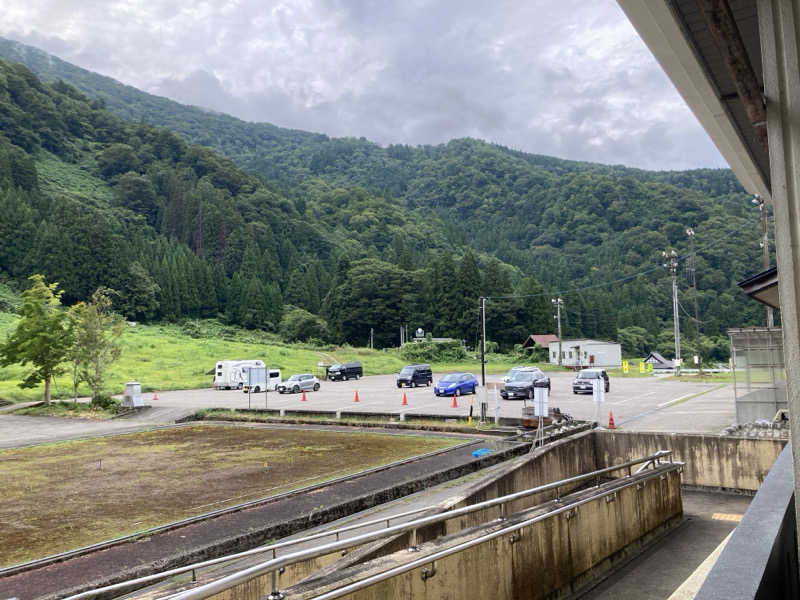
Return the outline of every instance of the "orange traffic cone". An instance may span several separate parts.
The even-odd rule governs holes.
[[[457,399],[456,394],[453,395],[452,408],[458,408]]]
[[[157,401],[158,400],[157,391],[154,391],[153,397],[153,401]]]
[[[611,410],[609,413],[609,416],[608,429],[614,429],[615,427],[615,425],[613,415]]]
[[[354,397],[354,402],[357,403],[359,402],[359,399],[358,392],[356,389]]]
[[[406,393],[403,393],[401,406],[402,405],[404,406],[408,405],[407,400]]]
[[[302,390],[302,394],[301,401],[305,402],[307,400],[306,397],[306,391],[304,390]]]

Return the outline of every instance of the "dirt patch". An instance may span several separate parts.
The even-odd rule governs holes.
[[[9,565],[60,552],[242,502],[271,495],[457,444],[459,440],[432,437],[218,426],[193,426],[0,451],[0,481],[4,481],[4,501],[0,506],[0,528],[12,543],[0,545],[0,565]]]

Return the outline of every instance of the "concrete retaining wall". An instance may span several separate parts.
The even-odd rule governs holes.
[[[514,540],[507,534],[479,544],[458,553],[435,561],[435,571],[432,577],[422,578],[422,568],[431,569],[431,563],[343,597],[354,600],[472,598],[532,599],[562,597],[579,592],[625,558],[633,547],[639,547],[679,521],[682,511],[680,492],[680,475],[675,467],[662,467],[655,476],[641,475],[634,477],[639,481],[650,476],[645,485],[632,484],[617,491],[613,497],[601,497],[582,505],[574,512],[555,515],[522,528]],[[290,597],[311,598],[321,593],[386,569],[409,559],[408,552],[400,552],[398,556],[388,556],[317,582],[288,590]],[[448,538],[446,547],[474,538],[481,533],[496,530],[499,526],[494,524],[482,530],[472,531]],[[422,548],[420,554],[443,549],[446,544],[434,543]]]
[[[517,545],[509,553],[506,542],[494,540],[463,555],[463,565],[452,565],[452,570],[474,584],[476,568],[484,578],[484,566],[497,566],[505,579],[492,580],[485,590],[493,596],[506,597],[541,597],[514,594],[542,579],[550,589],[578,589],[603,570],[615,566],[621,556],[633,553],[681,517],[680,491],[681,475],[672,470],[668,485],[658,480],[637,500],[627,488],[614,503],[580,511],[580,519],[568,524],[565,516],[548,520],[522,537],[538,539],[531,547]],[[757,490],[785,444],[785,440],[751,439],[710,435],[646,433],[593,430],[557,441],[526,455],[508,461],[491,475],[480,480],[464,492],[432,509],[429,514],[476,503],[651,454],[664,449],[673,451],[673,460],[685,462],[681,482],[686,485],[747,492]],[[282,588],[294,581],[316,581],[408,548],[410,535],[403,535],[353,550],[345,557],[318,571],[319,563],[296,566],[282,581]],[[405,591],[396,597],[481,597],[482,591],[469,584],[461,596],[457,583],[448,582],[443,588],[436,588],[438,575],[423,585],[418,570],[396,589]],[[499,516],[499,509],[493,508],[417,531],[419,544],[439,536],[452,535]],[[547,501],[554,497],[554,491],[510,503],[506,508],[507,515]],[[360,595],[353,598],[393,598],[379,590],[373,595]],[[260,595],[234,594],[223,598],[256,598]],[[268,582],[262,580],[261,595],[269,593]],[[324,563],[337,557],[328,557],[319,562]],[[565,560],[569,568],[558,567]],[[571,490],[559,489],[562,496]]]
[[[492,499],[518,491],[535,487],[597,469],[595,459],[593,431],[586,432],[554,442],[532,452],[508,461],[491,475],[483,478],[465,491],[441,503],[424,515],[430,515]],[[353,551],[342,559],[315,576],[327,573],[408,547],[411,543],[410,534],[402,534],[393,538],[379,541]],[[435,539],[439,536],[455,532],[499,516],[500,508],[491,508],[476,513],[423,528],[417,531],[417,543]],[[549,491],[512,502],[504,508],[506,515],[546,501],[555,497],[555,491]],[[566,486],[558,491],[563,495],[575,488]]]
[[[722,490],[756,492],[785,445],[787,440],[758,438],[754,439],[696,434],[643,433],[619,431],[595,430],[596,460],[598,464],[609,464],[650,454],[662,449],[673,450],[673,460],[684,462],[683,484]]]

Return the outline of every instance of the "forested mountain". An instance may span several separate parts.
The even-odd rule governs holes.
[[[703,332],[722,336],[726,327],[759,323],[764,311],[741,294],[734,283],[760,268],[759,216],[729,170],[651,172],[532,155],[466,138],[435,147],[379,146],[363,139],[340,139],[243,121],[154,97],[13,42],[0,42],[0,55],[13,56],[55,83],[39,88],[83,104],[95,120],[115,123],[113,135],[101,127],[71,129],[65,115],[65,129],[73,138],[70,151],[50,148],[33,113],[26,117],[42,141],[26,145],[5,120],[1,128],[15,153],[20,147],[36,168],[38,191],[26,193],[86,204],[113,221],[128,245],[136,244],[137,262],[159,286],[170,278],[156,265],[167,251],[158,249],[150,261],[147,248],[167,248],[205,266],[219,288],[216,310],[237,322],[276,328],[282,311],[275,307],[268,318],[247,319],[227,304],[255,279],[271,307],[287,303],[328,318],[329,336],[364,342],[370,326],[380,330],[380,344],[392,343],[401,322],[473,341],[477,330],[477,295],[492,295],[487,316],[490,337],[506,344],[520,341],[528,332],[553,330],[549,298],[558,292],[565,300],[566,335],[617,338],[618,329],[628,348],[668,347],[666,334],[671,328],[670,284],[660,254],[669,247],[688,255],[687,226],[696,229],[698,297]],[[166,309],[160,307],[139,317],[166,318],[215,313]],[[682,310],[693,306],[683,259],[680,286]],[[243,170],[210,151],[141,122],[167,127],[187,140],[221,151]],[[38,260],[30,259],[23,267],[6,268],[15,278],[32,269]],[[49,214],[32,199],[25,203],[43,220]],[[179,150],[165,154],[156,140],[163,137]],[[683,324],[690,337],[695,326],[683,311]],[[137,125],[115,120],[102,107]],[[89,100],[58,79],[77,87]]]

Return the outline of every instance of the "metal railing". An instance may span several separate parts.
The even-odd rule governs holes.
[[[627,477],[631,477],[633,473],[632,468],[636,465],[642,465],[637,474],[646,468],[660,463],[661,459],[672,454],[671,450],[661,450],[649,456],[564,479],[465,507],[459,508],[385,528],[379,531],[366,533],[313,548],[299,551],[269,560],[190,590],[169,596],[169,600],[201,600],[262,575],[271,574],[272,582],[272,592],[269,597],[274,600],[283,598],[279,585],[280,572],[289,565],[299,562],[316,558],[381,539],[404,533],[410,533],[410,548],[416,547],[416,531],[421,527],[434,524],[496,506],[500,507],[501,519],[505,518],[507,504],[516,500],[551,490],[555,490],[555,500],[560,501],[560,488],[595,479],[596,487],[600,487],[600,478],[604,475],[621,470],[627,470]],[[559,513],[569,509],[572,505],[550,511],[550,515]],[[515,530],[531,523],[526,522],[508,529]],[[77,595],[66,600],[89,597],[85,595]],[[422,563],[431,562],[431,556],[426,556]],[[585,502],[576,502],[576,506]],[[128,585],[134,585],[132,580]],[[453,553],[448,550],[442,552]]]
[[[632,482],[625,485],[607,490],[604,494],[592,496],[570,503],[502,529],[483,535],[440,551],[429,554],[421,558],[387,570],[325,593],[315,596],[313,600],[332,600],[349,594],[425,565],[430,565],[427,569],[423,569],[422,576],[424,580],[436,574],[436,561],[500,537],[510,535],[510,543],[516,543],[522,535],[516,533],[526,527],[559,514],[568,513],[587,503],[595,501],[600,497],[612,495],[633,484]],[[271,600],[281,600],[286,596],[279,591],[274,590],[268,597]],[[649,477],[638,481],[645,481],[659,474],[654,474]]]

